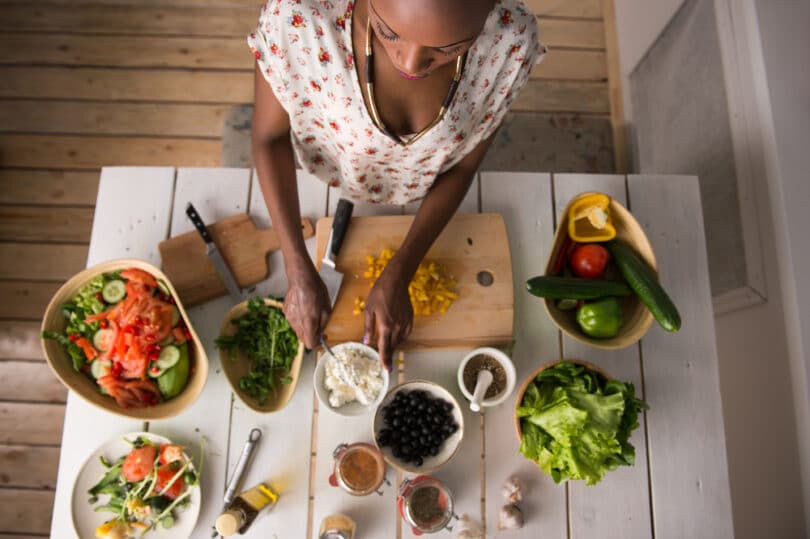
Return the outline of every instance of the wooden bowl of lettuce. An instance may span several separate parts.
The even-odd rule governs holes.
[[[297,384],[305,350],[304,344],[297,337],[283,314],[283,304],[270,298],[254,297],[233,307],[226,317],[215,343],[219,349],[222,367],[229,382],[237,396],[252,410],[262,413],[276,412],[286,406],[293,394]]]
[[[583,480],[589,485],[596,485],[606,473],[620,466],[632,466],[635,459],[635,449],[629,440],[634,429],[638,427],[638,418],[641,411],[647,408],[646,403],[635,396],[635,389],[632,383],[615,380],[598,367],[583,361],[567,359],[548,363],[535,370],[524,382],[518,392],[515,407],[515,425],[522,455],[536,463],[540,469],[558,483],[568,480]]]

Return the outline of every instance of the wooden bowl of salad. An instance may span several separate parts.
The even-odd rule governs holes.
[[[220,357],[223,370],[234,392],[248,407],[257,412],[268,413],[279,411],[287,405],[296,388],[305,351],[304,344],[296,336],[283,314],[283,304],[270,298],[254,297],[233,307],[224,320],[216,345],[220,350]]]
[[[572,338],[593,347],[605,349],[620,349],[636,344],[646,333],[652,324],[653,316],[636,294],[628,290],[629,295],[617,297],[621,312],[621,326],[616,335],[608,338],[600,338],[587,335],[579,325],[576,314],[579,307],[576,301],[572,300],[565,306],[565,300],[545,298],[544,303],[548,315],[559,329]],[[615,239],[628,247],[653,270],[657,272],[657,262],[648,238],[640,225],[626,208],[611,198],[608,211],[615,229]],[[573,254],[573,241],[569,235],[569,217],[572,206],[579,200],[595,193],[584,193],[572,199],[563,213],[558,224],[545,269],[545,276],[559,275],[570,271],[569,263]],[[603,279],[624,282],[621,272],[616,268],[612,256]],[[597,245],[604,246],[604,242],[594,241]]]
[[[42,347],[50,368],[65,386],[93,405],[115,414],[141,420],[156,420],[175,416],[189,407],[199,396],[205,384],[208,372],[208,361],[205,351],[171,282],[157,267],[138,259],[120,259],[102,263],[80,272],[65,283],[50,301],[42,321]]]

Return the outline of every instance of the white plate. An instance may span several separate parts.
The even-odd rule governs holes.
[[[129,452],[133,447],[123,439],[133,440],[140,435],[159,444],[171,444],[170,440],[162,436],[145,432],[136,432],[117,436],[104,443],[89,456],[80,470],[71,495],[71,510],[73,523],[76,534],[81,538],[94,538],[96,528],[111,518],[113,513],[96,512],[92,509],[107,502],[109,496],[103,495],[99,496],[99,502],[93,505],[88,503],[89,496],[88,492],[102,477],[106,471],[99,458],[103,456],[109,461],[114,461]],[[159,525],[144,536],[148,539],[182,539],[190,536],[197,522],[201,504],[201,495],[199,486],[192,491],[190,502],[183,510],[177,511],[174,527],[165,530]]]

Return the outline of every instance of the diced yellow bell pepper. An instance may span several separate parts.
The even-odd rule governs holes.
[[[570,238],[574,241],[583,243],[592,242],[601,242],[611,240],[617,235],[610,213],[610,199],[607,195],[599,193],[587,193],[578,197],[571,205],[568,215],[568,231]]]

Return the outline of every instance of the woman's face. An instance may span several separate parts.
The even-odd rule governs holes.
[[[482,29],[488,14],[494,4],[494,0],[368,0],[368,10],[372,31],[377,35],[392,63],[404,78],[413,80],[425,78],[441,66],[454,61],[470,47]]]

